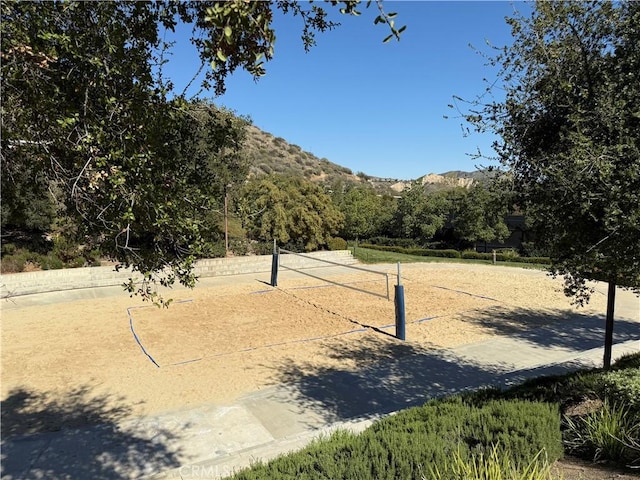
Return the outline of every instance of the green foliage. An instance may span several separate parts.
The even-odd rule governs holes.
[[[615,362],[612,366],[612,370],[633,369],[640,369],[640,354],[626,354],[615,361]]]
[[[611,399],[623,403],[640,415],[640,367],[611,371],[602,375],[601,380],[603,397]],[[640,422],[640,416],[637,421]]]
[[[503,241],[509,234],[505,219],[509,212],[509,191],[501,184],[496,182],[486,185],[479,183],[474,184],[469,191],[451,192],[456,197],[452,199],[454,216],[453,223],[454,229],[459,238],[473,243],[480,242],[488,242],[494,240]]]
[[[256,241],[251,241],[250,244],[250,250],[252,254],[259,255],[271,255],[273,252],[273,242],[269,242],[263,241],[264,242]]]
[[[249,250],[249,243],[245,240],[233,239],[229,241],[229,249],[237,256],[241,256],[247,254]]]
[[[631,466],[640,466],[640,413],[630,409],[622,403],[615,403],[605,400],[601,408],[593,412],[575,419],[566,417],[565,443],[570,452],[590,457],[595,461],[611,460],[620,464]]]
[[[23,272],[29,260],[27,253],[20,251],[7,255],[3,255],[0,259],[0,273],[14,273]]]
[[[620,359],[613,366],[611,371],[596,369],[529,380],[520,385],[505,392],[495,394],[501,397],[556,403],[560,405],[563,412],[574,412],[571,417],[566,415],[563,423],[564,441],[567,451],[591,460],[595,457],[601,461],[607,461],[617,463],[622,466],[630,464],[638,465],[640,454],[640,409],[638,405],[640,382],[640,354],[633,354]]]
[[[49,270],[67,268],[77,268],[87,266],[100,266],[100,254],[97,250],[90,251],[82,249],[75,245],[70,245],[63,242],[58,242],[51,250],[46,253],[41,253],[23,248],[9,248],[10,254],[3,254],[0,260],[0,271],[3,273],[18,273],[27,270],[27,265],[31,265],[33,269]]]
[[[395,238],[383,237],[379,236],[370,238],[364,244],[372,245],[393,246],[397,246],[409,248],[417,247],[416,241],[412,239],[404,238]]]
[[[553,480],[552,470],[542,449],[526,466],[516,467],[512,461],[510,452],[504,452],[497,444],[487,453],[472,454],[471,458],[465,458],[458,449],[453,454],[453,459],[445,464],[442,471],[435,467],[429,465],[430,478],[436,480]]]
[[[263,178],[251,180],[244,185],[240,193],[236,207],[238,217],[243,221],[243,225],[251,239],[261,241],[271,241],[275,239],[279,244],[292,251],[311,251],[327,244],[328,239],[338,231],[343,221],[343,216],[332,203],[329,196],[319,186],[301,178],[275,175]]]
[[[60,207],[60,202],[54,195],[54,187],[48,180],[44,172],[40,171],[37,164],[3,161],[2,166],[1,185],[2,201],[0,205],[0,225],[3,229],[10,228],[15,228],[23,230],[36,230],[42,232],[49,231]],[[9,157],[11,151],[3,153],[2,158]]]
[[[516,252],[510,251],[496,253],[496,261],[521,263],[545,265],[546,264],[550,264],[550,259],[547,257],[521,257]],[[493,253],[476,252],[472,250],[468,250],[461,253],[461,258],[468,259],[478,259],[492,261],[493,259]]]
[[[478,252],[474,250],[466,250],[461,253],[461,258],[470,259],[475,259],[492,260],[493,256],[493,254],[492,253],[488,253]]]
[[[410,255],[425,256],[451,258],[461,258],[460,252],[453,250],[435,250],[416,248],[408,248],[396,246],[372,245],[366,244],[362,244],[361,247],[376,250],[391,252],[393,252]]]
[[[611,375],[599,369],[533,379],[508,390],[488,389],[430,401],[420,407],[411,408],[380,420],[360,434],[340,431],[331,436],[317,440],[303,450],[280,457],[265,464],[260,463],[235,475],[234,479],[287,478],[384,478],[501,479],[550,479],[548,466],[563,455],[559,406],[564,410],[596,392],[602,383],[602,378]],[[597,453],[600,460],[615,460],[627,465],[636,463],[640,450],[640,423],[629,407],[606,400],[603,409],[590,413],[584,418],[572,418],[573,425],[564,434],[567,448],[576,453],[588,453],[592,458]],[[637,372],[640,353],[623,358],[613,366],[614,370]]]
[[[1,161],[3,165],[1,225],[47,230],[60,211],[74,219],[78,243],[99,247],[108,256],[145,275],[145,287],[137,290],[131,282],[126,288],[151,300],[157,297],[152,285],[180,283],[192,287],[196,280],[191,269],[195,258],[205,253],[216,231],[202,216],[220,205],[222,192],[246,174],[240,154],[245,121],[203,102],[191,102],[181,93],[161,75],[169,48],[159,33],[164,29],[174,30],[179,22],[192,29],[192,41],[207,68],[202,88],[213,86],[218,94],[224,91],[226,77],[240,67],[256,77],[264,74],[264,63],[273,57],[275,34],[272,23],[276,9],[299,17],[303,24],[302,39],[306,49],[313,45],[315,32],[324,32],[338,25],[328,19],[326,8],[298,2],[249,2],[237,0],[212,4],[208,2],[3,2],[0,8],[2,107]],[[397,39],[401,33],[378,3],[382,21]],[[333,2],[346,15],[357,15],[356,2]]]
[[[460,252],[456,250],[446,249],[440,250],[426,249],[411,247],[407,247],[371,244],[360,244],[359,247],[389,252],[393,252],[410,255],[452,258],[473,259],[480,260],[493,261],[493,253],[484,253],[473,251],[468,251]],[[521,257],[514,253],[509,251],[501,253],[496,253],[496,261],[533,264],[541,264],[539,265],[549,264],[550,259],[542,257]]]
[[[341,232],[342,236],[349,239],[365,238],[377,235],[389,229],[395,210],[395,203],[391,197],[379,196],[370,185],[358,185],[349,187],[344,193],[334,194],[333,198],[336,205],[344,215],[345,219]]]
[[[447,192],[434,192],[428,195],[420,185],[416,184],[410,189],[403,192],[398,204],[395,214],[395,229],[405,237],[414,239],[421,242],[429,242],[437,232],[443,228],[451,208]]]
[[[559,416],[556,408],[546,404],[516,401],[490,401],[473,405],[465,402],[458,396],[447,400],[433,400],[423,406],[409,409],[379,421],[357,436],[343,431],[316,442],[299,452],[283,456],[266,464],[260,464],[234,475],[234,479],[283,478],[345,478],[378,479],[419,478],[429,465],[444,473],[452,455],[457,451],[465,463],[481,454],[487,456],[498,446],[500,455],[508,458],[505,462],[519,469],[531,463],[541,450],[545,451],[552,462],[562,454],[559,426]]]
[[[640,86],[637,73],[640,69],[640,29],[640,2],[590,2],[535,2],[533,14],[508,19],[514,39],[511,45],[501,49],[491,64],[501,66],[500,101],[487,104],[475,103],[466,118],[481,131],[492,130],[502,139],[495,146],[512,186],[515,204],[522,209],[531,221],[536,241],[552,258],[551,271],[565,277],[567,295],[573,296],[579,304],[588,300],[591,292],[586,283],[586,279],[597,279],[632,288],[640,293],[640,160]]]
[[[347,241],[340,237],[330,237],[327,242],[327,247],[328,245],[329,250],[335,251],[336,250],[346,250],[347,248]]]

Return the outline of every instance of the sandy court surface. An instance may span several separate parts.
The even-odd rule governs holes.
[[[382,348],[393,342],[394,302],[378,296],[364,294],[354,288],[385,296],[385,277],[355,271],[351,274],[326,272],[332,282],[344,282],[353,288],[343,288],[311,277],[282,273],[276,290],[265,284],[269,274],[247,276],[214,286],[205,281],[194,290],[175,290],[170,309],[159,309],[122,294],[113,297],[25,307],[3,305],[1,325],[2,357],[2,399],[29,398],[26,408],[38,409],[38,402],[61,402],[73,396],[78,401],[122,406],[126,415],[141,415],[210,403],[226,404],[243,394],[277,384],[279,366],[297,363],[327,365],[337,361],[324,355],[327,346],[337,345],[347,349],[367,341]],[[494,309],[500,310],[494,321],[516,324],[525,321],[522,312],[550,312],[549,318],[558,318],[558,312],[575,312],[562,292],[560,281],[551,279],[542,272],[521,269],[445,264],[418,264],[403,266],[407,319],[407,343],[418,349],[435,349],[480,341],[496,334],[487,321]],[[580,310],[581,314],[604,313],[605,297],[596,294],[588,307]],[[390,274],[391,295],[395,281],[395,266],[377,266]],[[474,316],[483,316],[485,322],[474,322]],[[57,425],[41,426],[37,429],[57,428]]]

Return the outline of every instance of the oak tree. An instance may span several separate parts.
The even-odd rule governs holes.
[[[535,229],[536,240],[549,252],[552,260],[551,272],[565,277],[565,292],[580,303],[587,301],[592,291],[587,280],[599,280],[609,283],[604,363],[607,368],[611,360],[615,292],[617,286],[629,288],[640,294],[640,75],[640,3],[636,2],[536,2],[531,16],[517,15],[507,20],[512,29],[513,44],[505,47],[493,59],[494,64],[500,66],[504,97],[487,104],[476,103],[465,116],[480,130],[490,129],[499,135],[495,148],[512,181],[516,204],[522,208]]]

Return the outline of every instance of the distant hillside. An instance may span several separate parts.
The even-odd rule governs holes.
[[[354,174],[350,169],[331,162],[325,158],[318,158],[312,153],[304,151],[298,145],[290,144],[283,138],[277,137],[254,126],[249,126],[245,146],[245,152],[250,163],[250,175],[255,176],[276,173],[303,177],[314,182],[331,183],[336,180],[361,183],[362,179]]]
[[[339,180],[345,183],[359,183],[368,182],[380,193],[397,194],[410,187],[416,182],[420,182],[427,191],[433,191],[459,187],[467,188],[477,181],[486,178],[486,173],[478,171],[474,172],[454,171],[447,172],[440,175],[431,173],[416,179],[381,178],[361,173],[355,175],[350,169],[331,162],[325,158],[319,158],[312,153],[304,151],[297,145],[288,143],[284,138],[277,137],[252,125],[248,127],[245,148],[245,152],[250,164],[250,176],[257,176],[277,173],[303,177],[311,181],[322,183],[331,184]]]

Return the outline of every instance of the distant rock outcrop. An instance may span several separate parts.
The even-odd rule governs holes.
[[[440,175],[431,173],[422,177],[418,180],[423,186],[427,186],[431,185],[454,188],[457,187],[468,188],[472,186],[475,182],[473,178],[458,176]]]

